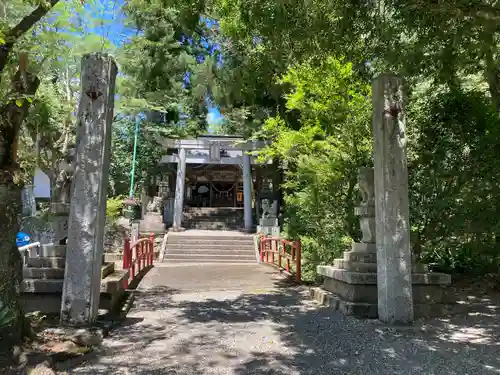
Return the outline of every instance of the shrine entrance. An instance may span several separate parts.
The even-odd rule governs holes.
[[[265,141],[244,140],[242,137],[206,135],[193,139],[171,139],[158,137],[156,141],[164,147],[165,153],[160,160],[159,167],[165,169],[160,179],[165,186],[160,196],[164,197],[164,222],[173,232],[182,231],[187,227],[201,228],[190,224],[200,224],[192,221],[204,219],[204,223],[210,222],[213,226],[219,222],[222,216],[229,224],[230,218],[234,225],[247,232],[252,232],[258,223],[254,219],[260,216],[260,191],[255,191],[256,175],[258,170],[265,166],[273,164],[271,160],[263,162],[257,160],[251,153],[267,145]],[[253,210],[257,211],[254,216]]]
[[[186,206],[191,207],[197,207],[230,208],[243,207],[243,191],[242,172],[240,167],[236,165],[194,165],[187,167],[186,174]]]

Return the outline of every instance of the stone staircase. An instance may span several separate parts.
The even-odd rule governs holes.
[[[210,231],[187,231],[185,232],[168,234],[166,249],[163,259],[165,263],[226,263],[253,264],[257,262],[257,258],[255,250],[254,237],[251,235],[234,232]]]
[[[182,226],[187,229],[208,230],[241,230],[244,226],[244,219],[243,214],[244,212],[242,208],[202,208],[190,207],[185,209]]]
[[[21,302],[26,312],[38,311],[48,314],[55,314],[60,312],[61,306],[61,299],[63,288],[65,267],[66,245],[54,245],[41,245],[39,256],[30,256],[26,257],[23,273],[22,294]],[[101,269],[101,289],[100,308],[107,310],[112,310],[115,306],[116,302],[123,296],[124,291],[124,281],[128,274],[128,270],[115,270],[115,263],[107,263],[103,262]]]

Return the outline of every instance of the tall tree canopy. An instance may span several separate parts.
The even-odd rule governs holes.
[[[78,98],[79,63],[82,53],[99,50],[115,53],[120,69],[113,146],[116,152],[112,161],[113,190],[117,195],[125,189],[130,161],[135,115],[145,116],[140,140],[150,146],[138,158],[145,171],[155,165],[154,144],[151,136],[154,132],[174,137],[197,135],[207,131],[207,107],[219,106],[224,118],[218,132],[273,140],[273,144],[261,152],[261,157],[281,160],[287,234],[303,237],[307,274],[314,279],[315,264],[329,261],[360,235],[351,209],[356,203],[356,171],[359,166],[371,164],[370,110],[371,106],[370,80],[375,74],[388,70],[401,73],[407,80],[409,152],[413,247],[418,256],[450,271],[498,271],[500,234],[497,217],[498,177],[496,171],[500,101],[500,67],[498,60],[500,5],[486,0],[461,0],[438,2],[389,0],[375,2],[310,0],[306,1],[223,0],[127,0],[122,9],[106,1],[54,0],[0,0],[0,203],[0,232],[5,234],[0,249],[0,302],[14,311],[14,326],[22,330],[22,316],[16,301],[20,279],[19,254],[13,245],[19,213],[19,181],[28,180],[35,166],[41,166],[56,181],[59,163],[74,138],[74,112]],[[104,25],[115,17],[107,15],[99,18],[99,11],[111,7],[113,13],[122,12],[128,36],[116,47],[103,32],[89,32],[88,21]]]

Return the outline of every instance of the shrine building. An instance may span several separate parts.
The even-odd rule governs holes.
[[[272,162],[260,163],[250,153],[264,147],[267,142],[259,141],[247,141],[240,137],[228,136],[201,136],[195,139],[176,139],[158,138],[157,140],[163,147],[163,153],[157,171],[151,181],[154,192],[148,194],[151,198],[153,194],[163,197],[164,205],[164,223],[174,231],[184,229],[189,212],[202,211],[212,216],[222,212],[232,213],[239,229],[249,232],[253,231],[259,219],[262,199],[278,200],[277,190],[278,180],[277,170]]]

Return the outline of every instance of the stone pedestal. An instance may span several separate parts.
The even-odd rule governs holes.
[[[324,277],[322,288],[330,293],[330,305],[348,315],[366,318],[378,318],[378,297],[376,263],[368,263],[358,262],[362,259],[366,259],[367,255],[363,254],[359,257],[351,252],[345,252],[342,260],[336,260],[336,266],[318,266],[318,273]],[[451,276],[446,274],[428,272],[426,265],[413,265],[412,280],[413,306],[415,317],[439,316],[450,311],[453,306],[454,301],[447,287],[451,282]]]
[[[355,213],[360,219],[360,225],[363,235],[360,243],[352,243],[352,249],[343,253],[343,258],[335,259],[333,266],[318,266],[317,272],[324,277],[323,290],[328,292],[330,305],[346,314],[360,317],[371,318],[379,318],[378,301],[379,290],[377,280],[378,267],[375,222],[374,187],[373,168],[360,168],[358,175],[358,183],[363,200],[359,206],[355,208]],[[427,265],[413,264],[412,269],[412,277],[413,309],[416,316],[434,316],[442,314],[450,309],[454,301],[450,298],[451,294],[446,292],[446,288],[451,282],[451,277],[445,274],[428,272]],[[320,289],[311,289],[314,298],[324,300],[324,295]]]
[[[165,225],[163,222],[163,218],[162,214],[158,213],[146,213],[143,220],[140,221],[140,229],[141,233],[145,233],[164,234],[165,232]]]
[[[277,218],[260,218],[259,220],[259,224],[257,227],[257,233],[261,233],[265,235],[278,236],[280,235],[280,231],[279,222]]]
[[[143,218],[140,222],[140,229],[141,233],[165,234],[165,225],[163,221],[163,198],[159,196],[155,196],[150,201],[147,206],[147,211]]]

